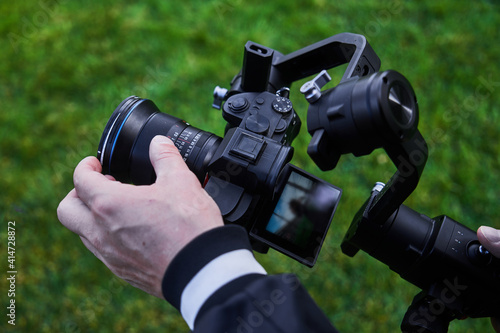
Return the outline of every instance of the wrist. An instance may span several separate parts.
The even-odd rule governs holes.
[[[254,258],[249,240],[245,229],[235,225],[230,225],[212,229],[197,237],[183,248],[172,261],[165,273],[162,283],[162,289],[165,299],[180,311],[185,320],[191,328],[198,312],[201,307],[212,294],[224,285],[241,277],[252,274],[263,275],[267,273]]]

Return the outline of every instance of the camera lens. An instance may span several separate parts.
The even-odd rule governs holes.
[[[99,144],[97,156],[103,167],[103,172],[111,175],[120,181],[141,185],[154,183],[156,176],[149,158],[149,145],[153,137],[157,135],[163,135],[168,137],[173,141],[190,170],[194,172],[200,181],[204,179],[207,166],[220,143],[221,138],[212,133],[201,130],[190,125],[183,120],[161,112],[152,101],[134,96],[130,96],[119,104],[111,116],[105,128]]]

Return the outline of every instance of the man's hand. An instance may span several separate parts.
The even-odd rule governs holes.
[[[481,226],[478,230],[477,234],[478,238],[482,245],[496,257],[500,258],[500,230],[485,226]]]
[[[101,165],[95,157],[88,157],[81,161],[74,171],[74,188],[61,202],[57,210],[58,217],[62,224],[79,235],[86,247],[116,275],[132,285],[162,299],[161,281],[167,267],[176,254],[195,237],[208,230],[223,225],[220,211],[214,201],[202,188],[196,177],[188,168],[170,139],[158,135],[152,141],[150,147],[150,158],[157,176],[156,182],[149,186],[137,186],[120,183],[108,175],[101,174]]]
[[[482,245],[496,257],[500,258],[500,230],[489,227],[482,226],[478,229],[477,234],[478,238]],[[494,328],[497,333],[500,333],[500,318],[492,318],[491,320]]]

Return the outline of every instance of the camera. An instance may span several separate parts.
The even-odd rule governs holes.
[[[270,246],[309,266],[314,265],[341,194],[341,190],[288,163],[292,156],[293,150],[290,144],[298,132],[301,123],[288,98],[268,92],[254,92],[235,95],[224,104],[224,118],[229,122],[224,138],[197,128],[176,117],[161,112],[152,101],[134,96],[129,97],[122,102],[113,113],[106,126],[99,145],[98,154],[104,172],[112,175],[118,180],[139,185],[154,183],[156,175],[149,159],[149,145],[154,135],[165,135],[173,141],[190,170],[195,174],[218,205],[226,223],[236,223],[245,227],[251,233],[254,249],[264,251]]]
[[[232,81],[233,92],[218,87],[215,92],[215,104],[222,107],[222,117],[227,123],[224,137],[199,129],[178,118],[161,112],[152,101],[133,96],[126,98],[112,114],[103,132],[97,154],[105,173],[112,175],[118,180],[138,185],[154,183],[155,173],[149,159],[149,144],[154,136],[160,134],[165,135],[173,141],[185,162],[220,208],[225,223],[236,223],[246,228],[249,233],[254,250],[265,253],[269,246],[311,267],[315,264],[341,195],[341,189],[322,180],[289,163],[293,154],[292,142],[299,132],[301,122],[289,98],[289,89],[285,86],[278,90],[268,89],[269,76],[274,51],[251,42],[246,44],[242,74]]]
[[[250,41],[245,44],[242,70],[232,78],[230,89],[215,87],[213,107],[222,110],[222,117],[228,123],[223,137],[197,128],[178,118],[161,112],[152,101],[134,96],[128,97],[115,109],[104,130],[99,144],[97,156],[103,167],[103,172],[112,175],[119,181],[137,184],[152,184],[155,180],[155,174],[149,159],[149,144],[154,135],[161,134],[172,139],[189,168],[194,173],[220,209],[225,222],[238,224],[246,228],[254,250],[265,253],[271,247],[310,267],[315,264],[340,198],[342,190],[289,163],[293,154],[292,142],[299,132],[301,122],[289,98],[289,88],[293,82],[314,74],[319,70],[331,68],[348,63],[344,78],[376,72],[380,61],[362,35],[345,33],[336,35],[286,55]]]

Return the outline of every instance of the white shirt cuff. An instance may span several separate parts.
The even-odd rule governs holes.
[[[208,298],[220,288],[226,284],[240,277],[250,274],[267,274],[263,267],[255,260],[252,252],[246,249],[239,249],[221,255],[211,261],[200,270],[190,281],[186,286],[181,295],[180,310],[181,314],[191,330],[194,328],[194,322],[199,311]]]

